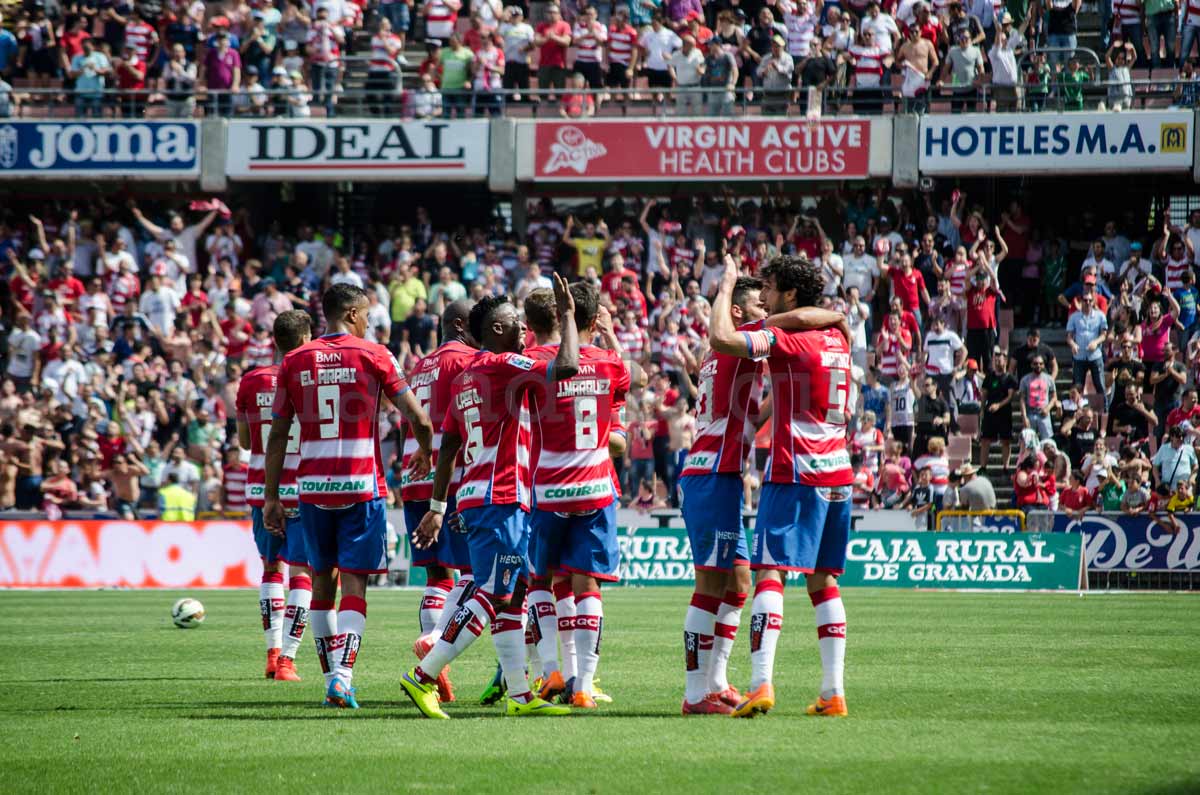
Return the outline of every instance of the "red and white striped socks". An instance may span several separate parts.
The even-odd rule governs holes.
[[[528,595],[531,621],[536,617],[537,630],[534,636],[542,666],[542,674],[547,677],[552,673],[559,670],[558,651],[559,634],[558,629],[558,618],[554,599],[549,589],[538,587],[530,590]]]
[[[505,606],[491,623],[491,633],[494,646],[503,674],[509,697],[521,703],[527,703],[531,697],[525,666],[524,634],[522,624],[522,605],[514,601]]]
[[[353,671],[365,628],[366,610],[366,603],[364,598],[342,595],[337,616],[338,633],[327,650],[334,664],[336,674],[348,686],[352,683]]]
[[[839,589],[836,585],[810,594],[810,598],[815,609],[815,616],[823,673],[821,697],[826,699],[834,695],[844,695],[843,679],[846,643],[846,615]]]
[[[729,687],[727,675],[728,665],[740,623],[741,614],[747,599],[747,594],[727,591],[721,601],[717,611],[712,655],[708,676],[707,693],[721,693]]]
[[[594,675],[598,667],[603,620],[603,609],[600,591],[577,594],[574,638],[577,670],[574,692],[592,693]]]
[[[282,636],[283,616],[285,605],[283,579],[283,572],[263,572],[260,587],[260,610],[267,651],[281,648]]]
[[[295,575],[290,577],[288,585],[289,589],[283,619],[283,630],[281,650],[281,656],[294,659],[309,620],[309,615],[312,593],[312,579],[306,575]]]
[[[751,664],[751,678],[750,689],[753,690],[763,684],[772,682],[775,653],[783,622],[783,584],[779,581],[764,579],[757,584],[753,601],[750,630]]]
[[[716,597],[698,593],[693,593],[685,618],[684,637],[685,661],[685,701],[692,705],[702,701],[709,691],[708,682],[714,644],[714,630],[721,601]]]
[[[335,676],[335,663],[329,652],[330,645],[337,633],[337,614],[334,609],[334,603],[332,599],[326,600],[311,600],[309,617],[318,659],[321,666],[325,681],[326,688]]]
[[[557,633],[561,649],[561,671],[565,682],[577,676],[576,642],[575,633],[577,606],[570,581],[564,581],[553,584],[557,621]]]
[[[493,610],[487,597],[478,590],[452,613],[444,630],[416,670],[418,678],[425,682],[433,682],[441,670],[463,652],[482,634],[483,630],[493,619]]]
[[[453,579],[428,581],[419,608],[420,635],[425,635],[434,631],[439,619],[443,613],[447,600],[454,585]]]

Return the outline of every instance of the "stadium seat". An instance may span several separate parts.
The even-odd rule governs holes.
[[[960,414],[958,417],[958,424],[959,434],[968,437],[968,439],[972,439],[978,435],[979,427],[979,415],[975,414]]]
[[[1011,309],[1001,309],[997,312],[999,328],[1002,333],[1007,330],[1010,331],[1014,328],[1014,311]]]
[[[967,460],[971,459],[972,447],[972,437],[961,434],[951,434],[948,441],[946,453],[949,458],[956,458]]]

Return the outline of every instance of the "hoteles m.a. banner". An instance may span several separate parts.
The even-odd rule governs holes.
[[[843,179],[868,177],[870,162],[871,120],[839,119],[812,121],[801,119],[620,119],[590,121],[536,122],[533,178],[539,181],[664,181]]]
[[[262,570],[248,521],[217,521],[178,523],[115,520],[111,521],[0,521],[0,587],[62,588],[67,587],[121,587],[142,588],[165,587],[246,587],[259,585]]]

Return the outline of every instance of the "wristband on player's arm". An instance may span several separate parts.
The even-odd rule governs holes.
[[[448,506],[446,501],[431,499],[429,505],[430,512],[441,514],[445,514]]]

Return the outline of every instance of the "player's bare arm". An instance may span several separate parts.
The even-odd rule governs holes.
[[[573,319],[575,307],[574,300],[568,288],[567,282],[558,274],[554,274],[554,289],[561,336],[559,348],[555,359],[552,376],[555,381],[567,380],[579,372],[579,334]]]
[[[799,307],[790,311],[768,317],[765,322],[765,326],[777,328],[787,331],[801,331],[828,328],[837,328],[843,335],[849,344],[851,340],[851,333],[847,319],[843,313],[832,310],[815,307]]]
[[[430,470],[432,440],[434,431],[432,423],[428,415],[421,407],[420,403],[411,389],[388,399],[405,417],[406,426],[411,427],[413,435],[418,445],[418,450],[412,455],[410,469],[412,477],[418,479],[424,478]]]
[[[709,332],[709,342],[714,351],[744,358],[755,358],[763,354],[762,350],[755,351],[755,340],[763,335],[762,346],[770,347],[764,337],[770,332],[739,332],[734,325],[732,313],[732,298],[734,287],[738,278],[738,265],[731,255],[725,255],[725,268],[719,288],[712,307]]]
[[[269,533],[283,538],[285,531],[285,516],[279,496],[279,488],[289,435],[291,431],[292,419],[276,417],[272,422],[267,442],[264,465],[264,491],[263,522]]]
[[[238,416],[236,423],[237,430],[238,444],[244,450],[251,450],[251,433],[249,424],[242,416]]]
[[[421,549],[430,548],[437,540],[442,527],[449,486],[458,452],[462,445],[462,438],[454,432],[443,431],[441,444],[439,448],[439,458],[433,485],[432,498],[430,502],[431,509],[423,517],[414,533],[414,544]]]

